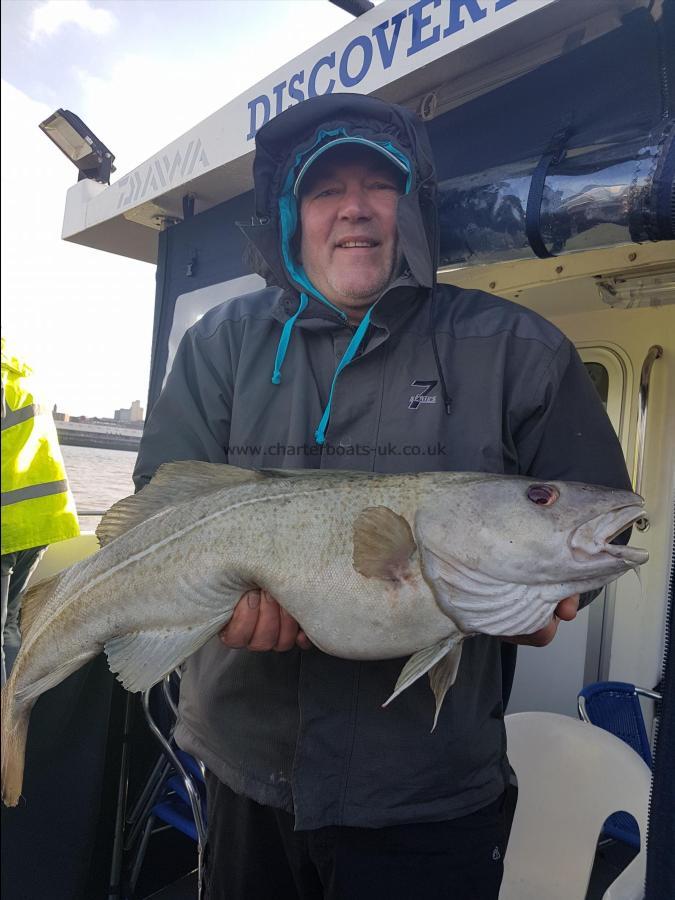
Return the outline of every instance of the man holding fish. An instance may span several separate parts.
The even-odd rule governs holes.
[[[185,335],[163,392],[146,424],[135,477],[140,488],[166,460],[197,459],[253,467],[363,470],[381,473],[437,471],[493,472],[631,488],[620,447],[580,360],[567,338],[536,314],[493,296],[436,283],[439,237],[434,166],[424,126],[406,110],[366,96],[336,94],[305,101],[278,116],[257,133],[254,169],[257,221],[243,229],[271,274],[271,286],[213,309]],[[207,898],[433,898],[489,900],[498,896],[505,847],[503,799],[508,778],[503,721],[500,640],[485,633],[467,640],[434,731],[429,734],[434,702],[426,679],[420,679],[385,709],[380,709],[400,671],[400,660],[362,661],[333,657],[312,646],[301,625],[264,589],[245,593],[226,628],[187,661],[182,682],[178,742],[207,763],[208,805]],[[509,641],[542,646],[553,640],[559,621],[575,618],[580,594],[570,591],[544,626]],[[542,485],[541,504],[555,502]],[[297,451],[279,458],[279,445]]]

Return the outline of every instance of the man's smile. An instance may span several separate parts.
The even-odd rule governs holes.
[[[368,250],[380,246],[380,242],[372,238],[362,237],[348,237],[340,240],[335,243],[335,249],[354,250]]]

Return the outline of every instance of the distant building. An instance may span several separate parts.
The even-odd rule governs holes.
[[[114,417],[115,421],[123,423],[139,423],[144,421],[144,411],[140,404],[139,400],[132,401],[131,408],[123,408],[115,410]]]
[[[140,400],[134,400],[131,405],[131,414],[130,421],[135,422],[139,422],[144,420],[144,411],[140,404]]]
[[[57,408],[57,404],[54,404],[52,415],[54,421],[63,421],[68,422],[70,419],[70,414],[58,412]]]

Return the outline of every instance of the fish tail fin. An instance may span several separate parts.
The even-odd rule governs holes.
[[[17,806],[22,790],[27,734],[31,712],[39,693],[35,693],[18,703],[16,699],[16,689],[17,675],[22,669],[23,648],[27,638],[45,604],[49,601],[64,578],[64,573],[59,573],[32,586],[23,594],[19,621],[22,638],[22,646],[12,668],[12,673],[2,688],[1,701],[1,788],[2,800],[6,806]]]
[[[18,707],[15,702],[14,681],[12,677],[2,688],[1,706],[2,726],[1,743],[1,782],[2,800],[6,806],[16,806],[20,798],[22,789],[26,744],[29,721],[33,703]]]

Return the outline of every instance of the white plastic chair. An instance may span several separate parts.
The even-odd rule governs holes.
[[[644,892],[648,806],[651,772],[638,754],[617,737],[593,725],[565,716],[543,712],[524,712],[505,716],[509,759],[518,779],[518,800],[505,860],[505,870],[499,900],[585,900],[598,838],[607,817],[618,810],[625,810],[635,816],[642,840],[639,853],[605,892],[603,900],[642,900]]]

